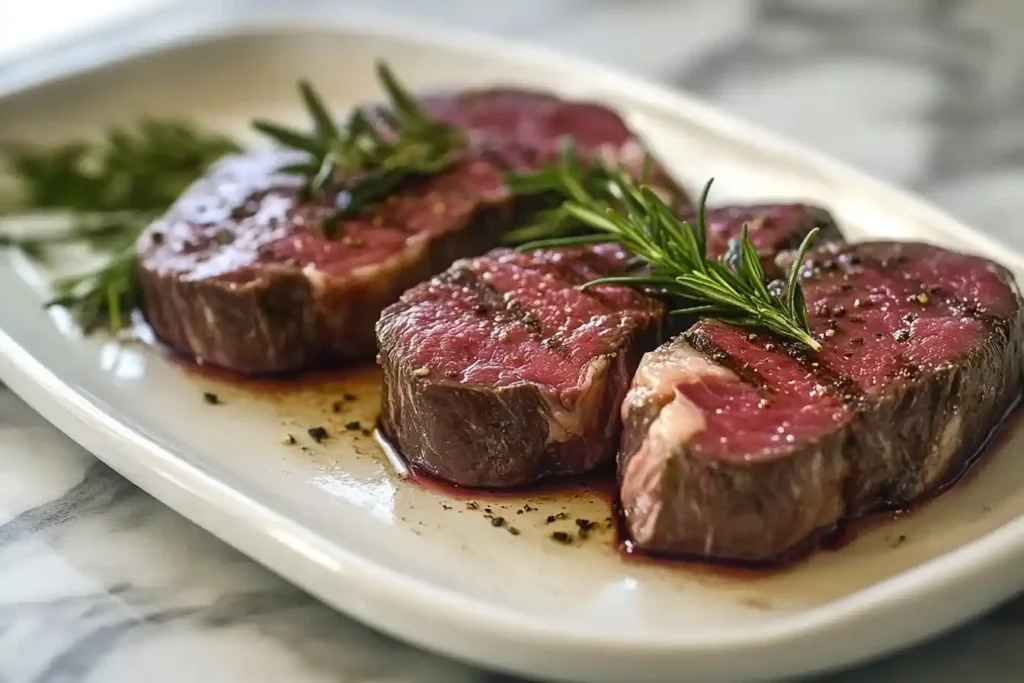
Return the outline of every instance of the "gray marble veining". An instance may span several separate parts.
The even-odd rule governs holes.
[[[376,9],[414,14],[535,41],[624,68],[697,93],[738,114],[813,145],[895,183],[914,188],[972,224],[1024,249],[1024,234],[1015,227],[1024,175],[1024,5],[1016,0],[594,0],[522,0],[503,2],[392,0],[372,3]],[[57,432],[9,392],[0,391],[0,680],[5,683],[178,681],[460,683],[495,683],[508,680],[408,647],[340,616],[259,567],[143,493]],[[892,682],[1007,683],[1024,678],[1024,601],[1017,601],[947,636],[872,665],[819,679],[824,683]],[[294,11],[324,12],[355,3],[307,0],[293,4]],[[224,3],[239,10],[260,1]]]

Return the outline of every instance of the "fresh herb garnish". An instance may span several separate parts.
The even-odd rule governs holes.
[[[504,181],[511,192],[518,196],[545,195],[557,198],[558,202],[555,206],[537,211],[521,225],[506,232],[501,239],[507,244],[518,244],[588,232],[588,227],[567,209],[566,201],[586,202],[596,199],[613,203],[616,197],[609,191],[618,171],[601,162],[581,164],[571,141],[567,140],[560,145],[558,162],[535,172],[506,174]],[[641,177],[643,183],[649,178],[650,158],[645,156]]]
[[[158,211],[166,209],[208,164],[227,154],[240,150],[235,142],[221,135],[204,131],[186,121],[145,118],[133,128],[113,127],[102,140],[91,142],[74,142],[51,147],[36,145],[8,145],[0,147],[0,154],[8,170],[20,181],[23,197],[17,209],[61,209],[90,214],[133,211]]]
[[[555,206],[535,212],[522,224],[506,232],[502,238],[505,244],[514,245],[560,237],[565,237],[592,231],[588,226],[568,211],[565,205],[566,201],[587,202],[597,199],[615,205],[616,198],[613,192],[613,181],[621,171],[599,161],[581,164],[571,140],[566,138],[559,146],[558,162],[535,172],[527,173],[509,173],[505,175],[505,183],[515,196],[548,196],[558,200]],[[651,160],[645,153],[640,171],[640,183],[648,183],[650,178]]]
[[[74,312],[84,332],[88,334],[104,326],[113,334],[117,334],[128,325],[130,313],[142,304],[142,293],[137,274],[137,259],[134,240],[114,255],[103,267],[88,273],[59,280],[54,285],[56,296],[46,302],[45,307],[59,306]]]
[[[698,314],[740,327],[760,327],[818,350],[822,347],[811,335],[806,305],[799,279],[799,270],[805,254],[818,230],[811,230],[800,246],[785,283],[775,292],[769,289],[758,253],[748,238],[745,224],[738,240],[732,240],[727,254],[717,260],[707,258],[704,209],[712,181],[704,187],[699,201],[696,219],[693,223],[681,219],[651,188],[636,184],[622,169],[605,169],[608,175],[603,194],[595,196],[584,188],[578,167],[563,164],[540,172],[537,182],[560,183],[566,196],[572,197],[561,209],[590,228],[592,234],[548,237],[522,245],[519,250],[612,242],[619,243],[649,268],[643,274],[603,278],[587,283],[584,288],[605,284],[617,284],[652,290],[691,301],[693,305],[674,310],[672,314]]]
[[[76,142],[50,147],[11,144],[1,149],[5,165],[20,183],[22,197],[16,208],[19,213],[40,211],[64,215],[71,228],[27,234],[0,234],[0,246],[12,246],[37,259],[45,257],[48,247],[80,243],[112,256],[100,269],[55,282],[55,297],[45,305],[66,307],[75,313],[86,333],[104,326],[116,334],[127,325],[129,313],[141,303],[135,244],[143,229],[171,205],[184,190],[216,160],[241,148],[227,137],[202,130],[187,121],[144,119],[133,129],[115,127],[103,139],[93,142]]]
[[[378,78],[387,96],[389,106],[371,111],[356,107],[342,128],[337,126],[323,100],[310,83],[302,79],[297,86],[313,125],[313,132],[308,134],[264,120],[253,121],[253,128],[285,147],[308,153],[309,160],[283,167],[281,171],[300,174],[306,177],[305,191],[312,197],[334,189],[340,190],[337,209],[321,223],[325,236],[334,237],[338,220],[358,213],[367,206],[385,199],[410,177],[438,173],[453,163],[466,143],[465,134],[458,128],[432,119],[409,92],[401,85],[385,63],[377,62],[376,69]]]

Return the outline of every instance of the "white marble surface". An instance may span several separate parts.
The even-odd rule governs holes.
[[[543,0],[418,2],[414,0],[377,0],[373,8],[415,14],[545,43],[698,92],[728,109],[825,150],[889,180],[916,189],[969,222],[1024,249],[1024,233],[1017,228],[1024,181],[1024,4],[1016,0]],[[134,487],[54,430],[10,393],[0,389],[0,683],[168,681],[478,683],[510,680],[409,648],[338,615],[271,575]],[[1024,680],[1024,599],[939,640],[863,668],[821,678],[822,683],[963,683],[1000,683]],[[355,2],[304,0],[292,3],[293,11],[326,12]],[[259,0],[219,0],[225,9],[239,11]],[[6,14],[14,4],[0,1]]]

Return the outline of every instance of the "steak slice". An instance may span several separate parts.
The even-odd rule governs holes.
[[[517,485],[549,476],[582,473],[612,458],[618,446],[620,405],[642,354],[658,344],[662,308],[656,302],[628,289],[609,286],[581,293],[576,286],[594,278],[624,273],[625,262],[622,250],[607,244],[595,250],[542,251],[522,256],[502,249],[470,262],[459,262],[442,275],[405,293],[399,303],[384,310],[377,328],[384,383],[380,427],[411,464],[431,474],[464,486],[496,487]],[[839,233],[825,211],[799,205],[724,208],[708,214],[709,252],[724,251],[730,237],[738,235],[743,222],[749,221],[751,242],[768,248],[798,243],[815,224],[837,238]]]
[[[563,101],[547,94],[498,89],[429,99],[439,118],[465,127],[471,142],[463,158],[442,173],[410,183],[368,216],[342,221],[333,240],[324,237],[317,227],[339,201],[340,194],[313,201],[300,199],[301,179],[276,170],[303,157],[281,150],[262,151],[226,158],[192,186],[163,217],[145,231],[138,244],[145,316],[158,337],[173,349],[194,356],[197,360],[244,373],[261,374],[294,371],[347,359],[371,357],[377,348],[373,327],[382,309],[410,287],[443,270],[457,258],[478,255],[497,245],[502,232],[538,206],[537,197],[511,197],[502,180],[508,170],[529,170],[557,154],[558,138],[570,136],[583,159],[613,157],[639,170],[643,157],[641,144],[617,114],[597,104]],[[683,204],[686,196],[659,167],[657,177],[665,181],[663,188]],[[502,127],[509,126],[513,132],[503,138]]]
[[[441,275],[406,292],[399,302],[385,310],[377,326],[380,351],[378,358],[384,372],[380,427],[413,466],[458,485],[482,487],[512,486],[548,476],[583,472],[615,456],[618,427],[616,413],[642,354],[658,342],[662,305],[626,287],[605,286],[582,291],[577,286],[596,278],[625,272],[628,257],[618,246],[604,245],[595,248],[539,251],[524,254],[502,249],[473,260],[459,261]]]
[[[814,335],[824,343],[819,353],[755,332],[707,320],[643,358],[623,408],[624,429],[619,461],[620,495],[627,529],[637,547],[653,552],[731,561],[766,562],[782,560],[845,520],[883,509],[907,506],[937,488],[981,446],[990,430],[1016,401],[1021,390],[1024,329],[1019,292],[1011,274],[996,263],[927,245],[878,242],[824,247],[812,252],[802,272]]]

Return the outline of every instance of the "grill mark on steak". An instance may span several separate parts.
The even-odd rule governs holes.
[[[861,275],[867,268],[879,274],[884,274],[896,265],[906,264],[905,258],[881,259],[870,256],[850,255],[848,250],[856,246],[837,244],[832,248],[825,247],[826,254],[819,259],[809,258],[803,267],[800,280],[806,285],[819,281],[831,271],[837,269],[843,271],[844,277]],[[799,363],[805,370],[820,380],[823,386],[832,387],[842,396],[843,402],[859,411],[867,397],[856,383],[834,370],[826,363],[819,360],[814,352],[800,345],[777,339],[776,344]],[[960,308],[964,317],[971,317],[981,322],[989,329],[993,329],[999,322],[995,316],[981,312],[980,307],[948,294],[940,298],[941,289],[905,272],[900,272],[900,277],[928,296],[934,305],[940,303],[951,308]],[[892,376],[910,380],[920,375],[921,367],[897,358],[898,365]],[[752,384],[764,388],[763,379],[746,369],[740,371],[741,364],[733,360],[728,367],[741,376],[758,377]],[[851,285],[844,284],[839,287],[845,291]],[[831,329],[837,329],[840,323],[836,323]],[[917,320],[916,315],[907,325]]]
[[[694,348],[723,367],[729,370],[746,383],[765,393],[771,393],[775,390],[767,384],[762,376],[747,364],[742,362],[706,337],[689,340]]]
[[[782,340],[766,332],[755,334],[768,340],[763,343],[772,350],[777,349],[794,359],[808,374],[814,376],[824,390],[831,389],[846,404],[854,406],[860,403],[865,397],[861,389],[855,383],[832,370],[825,364],[817,360],[813,352],[798,344]],[[744,382],[769,396],[779,392],[765,378],[749,365],[717,345],[709,337],[684,335],[693,347],[718,364],[728,369]]]
[[[549,348],[556,349],[564,346],[557,336],[546,337],[540,324],[532,312],[526,310],[514,299],[507,300],[488,283],[488,274],[486,270],[481,273],[463,271],[467,276],[466,284],[475,295],[494,312],[508,314],[509,318],[497,318],[498,323],[508,321],[522,326]],[[586,250],[574,253],[573,258],[550,264],[552,269],[550,274],[557,283],[574,287],[578,287],[602,276],[609,266],[596,252]],[[607,306],[615,305],[606,292],[602,292],[601,288],[592,288],[581,292],[581,296],[595,299]]]
[[[804,349],[790,354],[804,370],[816,378],[826,390],[830,389],[838,396],[842,403],[850,407],[859,406],[866,398],[864,392],[856,383],[830,368],[826,363],[817,360],[813,352],[809,353]]]
[[[478,277],[477,273],[456,262],[449,270],[439,276],[439,280],[453,284],[463,288],[470,293],[474,300],[479,302],[475,308],[476,312],[481,315],[485,315],[489,313],[499,313],[504,310],[504,300],[497,292]]]

